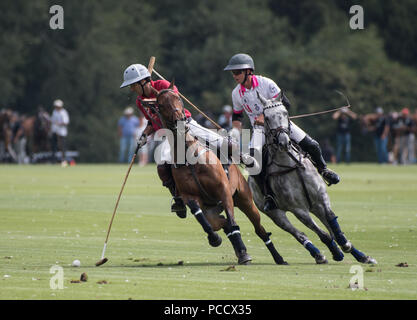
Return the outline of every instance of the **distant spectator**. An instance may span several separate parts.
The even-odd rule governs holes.
[[[334,149],[331,144],[328,138],[325,138],[321,144],[323,157],[326,162],[330,162],[334,164],[336,163],[336,158],[335,154]]]
[[[227,131],[230,131],[232,128],[232,112],[233,110],[231,106],[229,105],[225,105],[223,108],[223,114],[219,117],[218,122],[219,126],[223,128]]]
[[[136,146],[135,142],[137,131],[140,125],[139,119],[134,115],[134,111],[132,107],[127,107],[124,112],[124,115],[119,119],[118,124],[118,134],[120,138],[119,163],[126,163],[131,161]]]
[[[351,157],[351,121],[357,119],[357,114],[352,111],[349,108],[345,107],[333,113],[333,119],[337,121],[337,125],[336,136],[337,140],[336,159],[337,163],[341,162],[342,150],[344,151],[344,159],[346,163],[350,163]]]
[[[399,162],[399,158],[400,142],[401,134],[400,129],[401,125],[399,117],[399,113],[395,111],[391,111],[389,115],[390,138],[391,150],[389,153],[389,159],[392,164],[398,164]]]
[[[13,149],[15,150],[17,157],[17,161],[19,164],[23,164],[27,160],[26,151],[26,138],[24,133],[24,129],[22,125],[23,118],[16,112],[15,111],[12,115],[11,120],[12,139]]]
[[[196,122],[205,128],[212,129],[216,129],[216,128],[213,124],[213,123],[200,113],[198,113],[194,118]],[[210,111],[205,111],[205,113],[210,119],[214,119],[214,114]]]
[[[414,153],[417,153],[417,139],[415,139],[415,138],[417,134],[417,110],[416,108],[414,112],[411,116],[412,119],[414,123],[413,134],[414,132]],[[415,159],[415,163],[417,161],[416,157]]]
[[[149,158],[148,154],[149,150],[148,148],[149,144],[149,141],[148,143],[141,147],[138,152],[139,159],[138,162],[139,166],[144,166],[149,162]],[[139,117],[139,125],[136,130],[136,134],[135,135],[138,140],[140,136],[141,136],[146,127],[148,123],[148,120],[144,117],[143,113],[140,112]]]
[[[400,136],[399,143],[399,163],[404,164],[409,164],[415,162],[415,147],[414,149],[415,135],[414,133],[415,129],[415,124],[410,115],[409,108],[403,108],[398,119],[399,125],[398,124],[399,138]]]
[[[56,161],[56,153],[58,149],[62,152],[61,165],[67,165],[66,156],[66,141],[68,133],[67,127],[69,123],[69,117],[68,112],[63,108],[64,104],[62,100],[58,99],[53,102],[54,109],[52,113],[51,119],[52,145],[52,155],[53,161]]]
[[[378,163],[382,164],[384,163],[388,163],[388,155],[387,146],[389,130],[389,125],[388,118],[384,114],[384,110],[380,107],[376,108],[376,113],[364,115],[362,119],[368,131],[374,132],[374,141],[378,162]]]

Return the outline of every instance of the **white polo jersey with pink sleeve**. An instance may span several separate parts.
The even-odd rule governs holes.
[[[233,111],[235,114],[239,114],[245,111],[248,116],[252,126],[254,129],[254,133],[249,148],[256,147],[258,148],[263,146],[265,142],[264,135],[263,126],[254,125],[255,118],[263,114],[263,106],[257,95],[257,91],[265,98],[268,100],[277,97],[281,90],[273,80],[259,75],[252,75],[252,87],[249,89],[245,88],[243,85],[239,84],[235,87],[232,93]],[[292,122],[291,123],[291,127],[290,138],[299,143],[306,135],[306,133]],[[254,146],[255,140],[258,142]]]

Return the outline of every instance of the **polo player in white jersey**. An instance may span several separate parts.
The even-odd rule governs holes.
[[[260,152],[262,155],[262,149],[265,144],[263,106],[257,96],[257,91],[267,99],[272,99],[278,96],[281,90],[273,80],[259,75],[254,75],[255,66],[252,58],[246,54],[240,53],[235,55],[230,59],[228,65],[223,69],[226,71],[231,71],[234,79],[238,84],[232,92],[233,110],[231,136],[239,136],[242,128],[243,111],[245,111],[249,118],[254,131],[249,147],[252,152]],[[318,171],[329,184],[337,184],[340,180],[339,176],[334,172],[327,168],[319,143],[313,139],[300,128],[291,121],[290,128],[290,138],[298,144],[302,150],[308,153],[311,157]],[[276,205],[271,194],[270,186],[264,182],[265,166],[262,166],[262,172],[258,175],[254,177],[261,190],[264,190],[265,200],[265,204],[264,211],[269,211],[275,209]],[[283,103],[287,110],[290,108],[290,102],[282,92]]]

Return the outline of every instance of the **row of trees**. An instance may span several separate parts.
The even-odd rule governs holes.
[[[0,2],[0,54],[0,108],[9,107],[23,113],[34,113],[39,104],[51,111],[51,102],[57,98],[63,99],[71,117],[69,140],[70,147],[80,151],[82,161],[93,162],[116,161],[118,146],[116,123],[123,109],[136,99],[127,89],[119,89],[124,69],[132,63],[147,64],[150,56],[156,56],[156,69],[168,79],[174,77],[181,92],[202,109],[220,113],[223,104],[231,104],[231,92],[235,84],[231,76],[222,70],[231,56],[239,52],[249,53],[255,60],[256,72],[274,79],[293,103],[292,114],[312,112],[344,105],[345,101],[334,90],[340,90],[348,96],[354,111],[360,114],[372,112],[376,106],[382,106],[387,111],[408,106],[413,110],[417,95],[414,89],[417,84],[416,58],[417,46],[417,13],[412,0],[398,2],[362,1],[320,1],[250,0],[154,1],[91,1],[6,0]],[[336,126],[329,115],[301,119],[298,124],[319,140],[333,135]],[[375,160],[374,154],[369,152],[370,139],[356,125],[353,140],[353,160]],[[351,30],[349,26],[349,7],[354,4],[362,4],[365,15],[365,30]],[[52,30],[49,26],[49,7],[59,3],[64,9],[65,26],[63,30]]]

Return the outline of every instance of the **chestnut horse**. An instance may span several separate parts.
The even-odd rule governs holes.
[[[29,149],[29,153],[32,155],[39,152],[51,150],[50,144],[51,128],[51,122],[49,114],[41,107],[38,110],[36,115],[29,117],[24,120],[22,124],[27,141]]]
[[[0,159],[2,159],[6,157],[6,153],[9,153],[13,160],[16,160],[16,156],[14,151],[12,148],[12,138],[11,119],[11,115],[12,115],[10,110],[3,110],[1,111],[0,112]]]
[[[270,233],[266,232],[260,221],[260,215],[252,200],[252,194],[247,182],[235,164],[231,164],[228,168],[228,176],[217,157],[213,152],[201,144],[185,130],[181,129],[185,127],[178,124],[185,119],[182,99],[171,89],[165,89],[157,93],[157,102],[158,110],[165,128],[172,131],[174,138],[174,146],[172,172],[179,194],[208,235],[209,244],[213,246],[219,246],[222,238],[215,232],[222,228],[233,245],[239,264],[247,264],[253,259],[246,253],[246,248],[241,238],[240,229],[235,220],[234,213],[234,206],[238,207],[249,219],[254,226],[256,234],[262,239],[272,255],[276,264],[287,264],[276,250],[270,238]],[[185,154],[192,154],[198,161],[194,164],[177,164],[178,155],[177,150],[178,138],[185,142]],[[224,210],[227,218],[219,214]],[[172,82],[170,88],[174,87]]]

